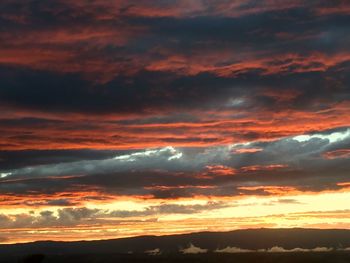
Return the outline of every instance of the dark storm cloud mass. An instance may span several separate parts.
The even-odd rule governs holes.
[[[250,1],[126,1],[38,1],[3,0],[0,4],[0,193],[4,196],[4,204],[19,204],[27,196],[26,205],[68,206],[76,205],[85,200],[111,199],[119,195],[163,198],[192,197],[196,195],[233,196],[241,194],[273,194],[270,187],[287,187],[301,191],[337,190],[341,188],[340,184],[348,181],[349,160],[350,58],[350,28],[349,3],[345,1]],[[303,134],[310,137],[299,141],[295,136]],[[92,195],[82,194],[90,190]]]
[[[199,16],[181,17],[175,16],[149,17],[144,14],[124,14],[108,19],[100,19],[111,3],[106,0],[106,6],[95,4],[101,8],[94,11],[94,0],[91,5],[70,4],[65,1],[54,1],[53,5],[35,1],[23,2],[7,1],[2,4],[4,12],[3,19],[12,23],[3,27],[1,82],[1,100],[4,105],[42,110],[70,112],[109,113],[153,111],[158,109],[199,108],[215,107],[230,96],[246,95],[255,102],[263,102],[265,97],[257,97],[255,101],[253,95],[267,87],[273,90],[296,90],[301,93],[296,97],[297,103],[307,109],[314,99],[324,100],[327,105],[349,98],[348,66],[341,63],[349,60],[348,48],[349,43],[348,30],[349,17],[345,15],[317,15],[315,10],[322,5],[317,3],[283,9],[231,17],[226,14],[211,15],[210,8]],[[258,3],[246,1],[237,10],[255,8]],[[104,74],[109,75],[103,83],[88,79],[91,74],[97,80]],[[141,32],[124,32],[124,28],[142,28]],[[114,39],[116,35],[126,38],[120,43]],[[337,90],[327,91],[329,85],[337,86]],[[73,40],[78,33],[88,35]],[[51,32],[55,36],[52,41],[47,32]],[[100,30],[109,32],[99,35]],[[69,29],[77,25],[79,29]],[[34,40],[31,34],[38,35]]]
[[[101,150],[99,151],[89,150],[83,150],[44,150],[40,151],[36,150],[20,151],[0,151],[0,169],[3,170],[29,166],[56,163],[69,162],[83,160],[91,160],[104,159],[107,157],[112,157],[119,153],[116,151]]]
[[[316,192],[324,190],[335,190],[343,188],[339,183],[347,182],[349,167],[348,157],[331,159],[325,158],[324,154],[335,149],[343,149],[348,147],[350,135],[348,127],[317,134],[296,136],[269,142],[255,142],[248,144],[238,144],[230,146],[191,149],[187,148],[177,149],[170,147],[118,154],[112,158],[69,162],[26,167],[22,168],[6,170],[6,175],[1,180],[1,194],[6,195],[36,194],[53,196],[54,200],[50,197],[43,198],[41,204],[60,205],[63,200],[56,194],[74,192],[78,194],[75,200],[95,200],[94,195],[80,197],[78,193],[90,189],[98,190],[102,199],[111,195],[141,196],[157,198],[167,198],[190,197],[198,195],[221,196],[228,196],[242,194],[258,194],[267,195],[272,194],[268,188],[290,187],[296,191],[307,191]],[[249,149],[261,149],[257,151],[248,152]],[[31,205],[40,205],[35,202]]]

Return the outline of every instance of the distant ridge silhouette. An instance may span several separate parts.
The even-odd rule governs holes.
[[[238,230],[227,232],[200,232],[196,233],[162,236],[144,236],[106,240],[90,241],[61,242],[55,241],[42,241],[20,244],[4,245],[0,245],[0,255],[17,255],[38,254],[42,253],[48,255],[62,254],[113,253],[142,253],[148,250],[159,249],[163,252],[168,253],[178,253],[180,248],[188,247],[190,244],[213,251],[217,249],[228,247],[235,247],[252,250],[263,249],[268,249],[272,247],[277,246],[287,249],[300,248],[311,249],[316,247],[339,248],[345,248],[350,247],[350,230],[338,229],[331,229],[327,230],[295,228],[291,229],[263,229],[254,229]]]

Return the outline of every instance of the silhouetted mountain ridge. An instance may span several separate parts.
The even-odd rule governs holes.
[[[131,251],[134,253],[143,253],[144,251],[158,248],[165,253],[173,253],[178,252],[180,248],[188,247],[191,244],[212,251],[219,248],[232,247],[236,247],[253,250],[260,249],[268,249],[275,246],[282,247],[286,249],[301,248],[305,248],[309,249],[317,247],[340,248],[345,248],[350,247],[350,230],[329,229],[329,230],[295,228],[293,229],[254,229],[238,230],[227,232],[200,232],[196,233],[162,236],[144,236],[106,240],[90,241],[61,242],[57,241],[41,241],[29,243],[8,245],[0,245],[0,255],[22,255],[38,253],[51,254],[72,254],[127,253]]]

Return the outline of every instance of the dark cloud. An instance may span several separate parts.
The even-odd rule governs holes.
[[[118,223],[117,219],[125,223],[127,219],[131,221],[140,219],[133,219],[136,218],[142,218],[162,215],[167,214],[195,214],[204,211],[213,210],[228,207],[230,206],[222,202],[207,202],[206,204],[188,205],[166,204],[162,204],[160,205],[147,207],[142,210],[110,210],[81,208],[62,208],[54,212],[50,210],[44,210],[37,214],[18,214],[10,216],[0,214],[1,228],[6,229],[10,227],[23,228],[31,227],[76,226],[86,223],[93,222],[97,225],[103,223]],[[114,221],[110,221],[111,218]]]
[[[198,204],[194,205],[189,205],[167,204],[163,204],[156,206],[152,206],[148,207],[144,210],[138,211],[122,210],[118,210],[110,212],[111,216],[124,218],[127,217],[150,216],[154,216],[164,214],[192,214],[199,213],[203,211],[213,210],[222,208],[229,207],[229,205],[222,202],[213,202],[209,201],[207,204],[203,205]]]
[[[62,76],[51,73],[42,72],[32,73],[26,70],[18,74],[17,68],[7,72],[11,72],[10,77],[4,70],[0,71],[2,86],[0,92],[3,104],[13,107],[28,108],[39,110],[45,109],[50,111],[65,112],[109,113],[152,113],[152,111],[164,110],[168,111],[179,108],[183,111],[187,110],[220,108],[228,103],[228,99],[238,97],[245,97],[245,102],[239,108],[252,112],[276,109],[280,111],[287,109],[318,110],[330,108],[333,103],[349,100],[349,78],[343,76],[344,67],[338,77],[333,71],[322,73],[318,72],[294,74],[284,76],[284,83],[282,88],[280,82],[281,76],[261,76],[251,73],[232,78],[226,77],[219,77],[209,74],[203,74],[191,77],[182,77],[166,82],[162,81],[163,77],[174,75],[170,73],[156,73],[146,72],[133,77],[131,85],[129,78],[120,77],[104,85],[95,86],[75,76]],[[293,91],[298,94],[286,101],[279,100],[278,89],[283,89],[284,92]],[[35,126],[34,119],[27,119],[17,123],[8,121],[3,125],[28,125],[31,121]],[[274,92],[275,96],[262,94],[267,87]],[[330,88],[335,85],[336,89],[330,92]],[[14,83],[13,78],[22,80]],[[318,86],[317,92],[313,89]],[[213,87],[216,87],[214,96]],[[153,82],[157,78],[157,83]],[[262,95],[253,95],[259,93]]]
[[[271,10],[239,16],[210,15],[210,7],[207,15],[184,17],[171,16],[159,17],[121,15],[103,21],[97,18],[108,11],[109,5],[104,6],[93,1],[89,4],[69,4],[65,1],[54,1],[52,5],[31,1],[27,3],[6,1],[1,6],[9,18],[15,11],[19,18],[24,17],[24,26],[15,22],[11,29],[5,30],[3,49],[9,56],[0,69],[1,85],[0,94],[2,104],[18,108],[57,112],[103,113],[148,112],[158,110],[201,109],[225,104],[227,97],[246,97],[248,102],[245,106],[249,108],[253,106],[261,111],[265,106],[277,109],[298,107],[308,110],[317,104],[327,106],[331,103],[349,99],[348,57],[347,47],[349,43],[348,24],[349,17],[345,15],[316,16],[314,12],[321,4],[316,2],[283,9]],[[77,24],[84,26],[91,31],[112,30],[107,36],[120,34],[118,30],[125,26],[146,28],[145,32],[131,35],[121,45],[113,45],[114,38],[103,39],[102,43],[96,43],[96,38],[82,38],[77,42],[69,42],[63,32],[71,33],[69,27]],[[15,38],[15,34],[30,34],[37,31],[47,40],[43,28],[56,32],[62,39],[57,38],[55,42],[37,44],[38,37],[22,44]],[[280,91],[297,90],[301,94],[286,102],[259,93],[267,87],[276,93]],[[18,63],[12,58],[6,42],[28,52]],[[238,10],[265,9],[256,2],[238,6]],[[100,79],[103,71],[111,71],[108,80],[103,83],[93,81],[85,75],[94,75],[93,79]],[[67,59],[56,61],[55,54],[61,59],[67,50],[71,52]],[[50,51],[48,58],[45,54],[35,52],[36,48]],[[188,57],[182,62],[176,59],[172,63],[171,57]],[[125,64],[130,64],[134,70],[125,70]],[[221,73],[223,65],[229,67]],[[164,65],[153,71],[163,61]],[[92,68],[94,63],[99,65],[96,69]],[[85,42],[85,49],[79,41]],[[183,63],[180,68],[175,63]]]
[[[28,166],[34,166],[39,165],[59,163],[79,161],[86,160],[96,160],[109,158],[123,153],[127,154],[131,151],[122,151],[104,150],[74,149],[76,150],[70,149],[72,150],[38,150],[16,151],[0,151],[0,169],[2,170],[13,169]]]
[[[54,224],[62,221],[66,225],[101,216],[100,210],[72,208],[87,202],[105,201],[121,196],[165,199],[200,196],[272,195],[280,192],[339,190],[348,179],[349,169],[349,113],[350,98],[349,5],[343,1],[250,1],[196,1],[191,5],[186,1],[127,1],[69,1],[5,0],[0,3],[0,184],[1,203],[10,206],[62,206],[57,215],[47,211],[36,218],[30,215],[19,215],[14,220],[6,216],[0,217],[5,225],[27,225],[37,220]],[[190,214],[222,206],[216,203],[203,206],[162,205],[139,211],[114,211],[109,214],[119,217],[144,216],[166,213]],[[288,198],[277,201],[281,203],[294,203]]]
[[[335,146],[345,148],[349,139],[349,129],[340,129],[317,134],[290,137],[269,142],[255,142],[248,145],[238,144],[231,146],[191,149],[184,148],[180,149],[169,147],[119,154],[111,158],[49,164],[37,166],[6,170],[7,176],[0,179],[1,185],[0,190],[2,194],[11,195],[11,194],[36,193],[52,195],[62,192],[81,192],[85,189],[96,189],[101,193],[101,197],[111,195],[150,196],[161,198],[193,197],[197,195],[216,196],[234,196],[240,194],[271,194],[263,187],[289,187],[302,191],[311,191],[334,190],[342,188],[339,182],[346,182],[349,166],[346,158],[325,159],[323,155]],[[59,199],[49,200],[45,204],[57,205],[69,204],[70,200]],[[262,149],[256,152],[246,152],[240,153],[236,150],[249,147]],[[78,202],[85,200],[94,200],[95,196],[76,197]],[[32,203],[36,205],[41,203]]]

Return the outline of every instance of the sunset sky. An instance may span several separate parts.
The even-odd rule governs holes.
[[[0,0],[0,243],[13,243],[40,240],[83,240],[104,239],[151,234],[159,235],[200,231],[222,231],[246,228],[272,227],[350,228],[350,1],[261,0],[124,0]]]

